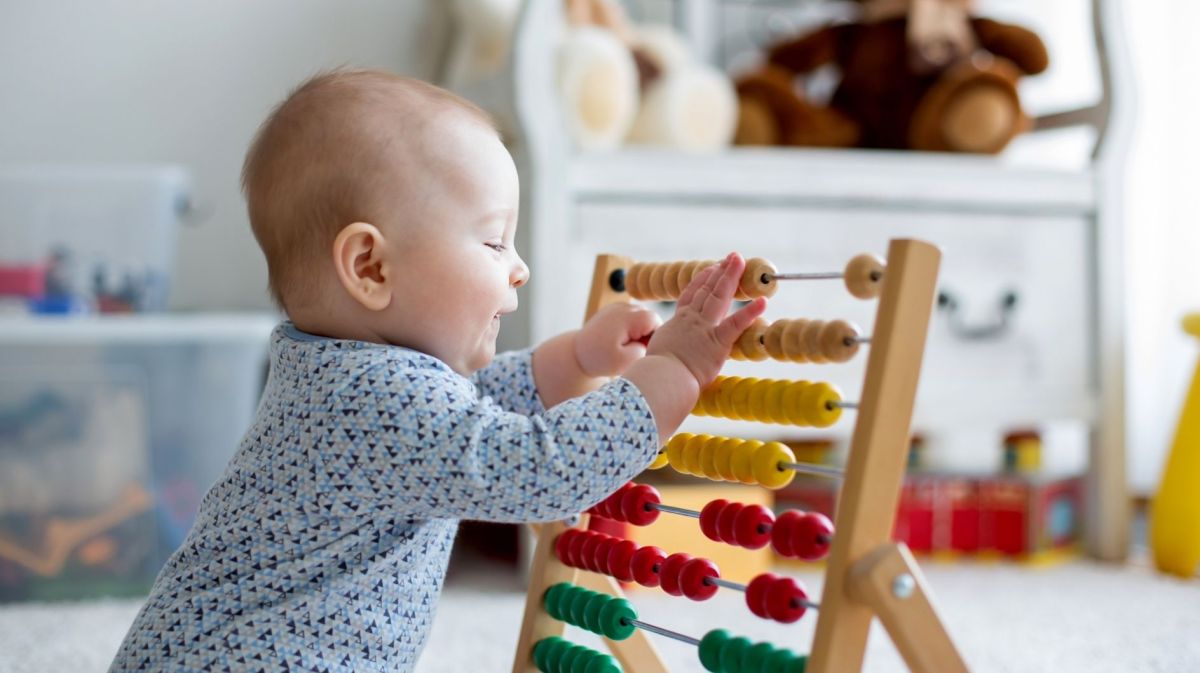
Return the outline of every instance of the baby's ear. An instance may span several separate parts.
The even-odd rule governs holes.
[[[385,240],[380,230],[373,225],[362,222],[355,222],[343,228],[338,234],[333,244],[333,260],[339,281],[350,296],[368,310],[377,311],[387,308],[391,300],[391,270],[386,263]]]

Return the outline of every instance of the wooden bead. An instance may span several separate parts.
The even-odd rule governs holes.
[[[706,476],[701,471],[701,463],[700,459],[704,446],[714,439],[712,436],[705,434],[695,436],[688,440],[683,449],[683,455],[688,471],[684,473],[700,477]],[[692,471],[693,466],[696,471]]]
[[[785,320],[777,320],[769,325],[763,336],[763,344],[769,356],[773,359],[786,362],[787,358],[783,351],[782,340],[783,333],[787,326],[789,321]]]
[[[718,513],[716,525],[718,535],[721,542],[732,545],[736,543],[736,530],[735,526],[736,518],[745,507],[744,503],[730,502]]]
[[[733,451],[731,467],[736,480],[745,484],[755,484],[753,470],[753,455],[764,443],[757,440],[750,440],[743,443]]]
[[[626,275],[626,290],[632,298],[639,300],[645,300],[649,298],[647,294],[648,271],[649,271],[648,265],[644,263],[635,263],[628,268]]]
[[[663,468],[668,464],[668,457],[665,448],[659,452],[652,463],[648,467],[647,469],[656,470]]]
[[[718,542],[722,541],[719,534],[717,526],[717,520],[720,513],[729,502],[723,499],[716,499],[706,504],[700,513],[699,521],[702,533],[711,540]]]
[[[620,539],[612,548],[608,561],[608,566],[613,577],[624,582],[634,582],[631,565],[633,556],[636,552],[638,547],[634,541],[626,539]]]
[[[694,557],[686,553],[678,552],[670,555],[663,561],[660,567],[660,585],[663,591],[673,596],[682,596],[683,592],[680,583],[680,576],[683,566]]]
[[[819,339],[821,353],[829,362],[842,363],[849,361],[858,352],[860,345],[856,340],[860,335],[858,328],[849,322],[842,320],[834,320],[826,324],[820,332]]]
[[[764,416],[770,423],[785,424],[789,422],[783,406],[783,398],[785,393],[790,386],[790,382],[785,380],[774,380],[766,387],[762,407]]]
[[[666,290],[672,298],[678,298],[680,295],[684,286],[679,284],[680,269],[687,263],[683,262],[673,262],[668,264],[664,273],[664,286]]]
[[[807,594],[802,585],[792,578],[788,577],[780,577],[767,588],[766,595],[766,611],[773,620],[783,623],[793,623],[801,618],[808,609],[801,601],[807,600]]]
[[[652,506],[661,503],[661,496],[657,489],[647,484],[638,484],[625,493],[620,503],[620,507],[623,520],[635,526],[644,526],[649,525],[659,518],[660,511]]]
[[[755,615],[765,619],[770,618],[766,611],[766,595],[769,587],[779,576],[772,573],[764,573],[755,577],[747,586],[745,597],[746,603],[751,612]]]
[[[802,319],[787,320],[781,338],[782,349],[785,359],[789,361],[801,363],[808,361],[804,331],[810,321]]]
[[[718,441],[707,441],[700,445],[699,454],[699,467],[704,477],[713,480],[721,480],[716,464],[717,454],[717,449],[720,444]]]
[[[741,335],[735,345],[735,350],[740,352],[744,359],[752,361],[763,361],[770,357],[764,343],[765,334],[769,326],[768,322],[762,318],[758,318]]]
[[[876,255],[870,254],[861,254],[851,259],[845,268],[844,275],[844,283],[850,294],[860,299],[869,299],[878,297],[882,290],[882,282],[886,269],[886,263]]]
[[[715,390],[713,394],[716,408],[721,417],[736,420],[740,419],[732,404],[732,390],[735,385],[739,383],[742,379],[738,377],[726,377],[714,383]]]
[[[692,279],[699,270],[703,268],[703,261],[691,261],[683,263],[678,272],[677,285],[680,287],[681,291],[687,288]]]
[[[780,489],[787,485],[793,480],[795,473],[793,469],[780,467],[781,463],[795,463],[795,456],[790,448],[779,442],[769,442],[757,450],[754,456],[752,467],[757,483],[768,489]]]
[[[667,265],[663,263],[656,263],[651,266],[649,277],[650,298],[661,301],[669,300],[674,298],[669,295],[666,290],[664,277]]]
[[[746,358],[739,344],[740,343],[735,342],[730,351],[728,358],[735,361],[742,361],[746,360]]]
[[[667,556],[661,548],[649,546],[640,547],[634,554],[631,563],[631,571],[636,582],[643,586],[651,588],[659,586],[661,580],[658,570]]]
[[[804,413],[802,397],[809,386],[809,382],[799,381],[794,381],[789,383],[783,394],[779,411],[785,419],[786,424],[804,427],[808,425],[807,417]]]
[[[669,440],[666,448],[666,452],[668,457],[668,462],[676,471],[683,472],[684,468],[683,450],[687,442],[695,436],[691,433],[680,433],[675,435]]]
[[[789,531],[791,538],[790,547],[795,557],[810,561],[818,560],[828,555],[834,532],[833,523],[823,514],[813,511],[803,513]]]
[[[733,457],[735,452],[744,442],[743,440],[734,438],[715,438],[713,443],[715,446],[715,454],[714,463],[717,474],[721,480],[728,481],[737,481],[737,477],[733,470]]]
[[[761,549],[769,543],[771,538],[770,531],[774,520],[774,516],[771,511],[762,505],[756,504],[749,504],[739,512],[734,522],[734,531],[735,543],[741,547],[754,550]]]
[[[822,428],[831,426],[841,417],[842,408],[833,404],[842,400],[840,392],[830,384],[822,382],[809,385],[802,396],[801,401],[805,417],[809,425]]]
[[[685,563],[680,571],[679,578],[679,587],[684,596],[695,601],[701,601],[709,599],[716,593],[718,586],[709,582],[707,578],[720,578],[718,566],[710,560],[702,558],[694,558]]]
[[[772,531],[772,547],[777,554],[786,557],[795,557],[797,553],[792,546],[795,536],[795,530],[806,513],[798,510],[787,510],[777,515]]]
[[[758,410],[754,409],[750,404],[751,392],[760,382],[759,378],[749,377],[738,380],[730,389],[729,396],[729,407],[736,416],[735,420],[759,420]]]
[[[751,299],[759,297],[772,297],[777,290],[778,286],[774,276],[777,272],[776,267],[770,262],[762,258],[755,258],[748,260],[740,282],[739,288],[745,296]]]
[[[822,354],[822,350],[820,336],[826,322],[818,320],[812,320],[807,322],[802,333],[803,345],[805,356],[809,361],[816,364],[821,364],[829,361]]]

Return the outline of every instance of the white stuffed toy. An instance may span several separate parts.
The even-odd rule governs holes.
[[[582,150],[614,149],[624,141],[698,152],[719,150],[731,144],[737,121],[737,98],[730,80],[719,70],[695,61],[686,44],[673,29],[663,26],[631,28],[620,6],[613,0],[565,0],[569,31],[559,53],[558,73],[564,115],[569,133]]]

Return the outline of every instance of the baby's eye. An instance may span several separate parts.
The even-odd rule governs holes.
[[[490,243],[485,243],[486,246],[498,252],[504,252],[507,248],[502,244],[498,243],[494,243],[488,242]]]

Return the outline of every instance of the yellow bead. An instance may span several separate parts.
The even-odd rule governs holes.
[[[660,469],[668,464],[668,456],[665,450],[659,452],[653,462],[647,468],[651,470],[656,470]]]
[[[673,436],[668,442],[666,449],[668,464],[677,471],[681,472],[685,472],[683,456],[683,449],[685,445],[694,435],[691,433],[680,433]]]
[[[792,381],[785,391],[782,399],[781,410],[788,424],[804,427],[810,424],[803,405],[803,393],[812,385],[804,381]]]
[[[764,443],[757,440],[746,440],[736,447],[732,454],[731,466],[735,479],[740,482],[747,484],[754,484],[753,460],[755,453]]]
[[[721,443],[721,438],[715,437],[704,442],[700,447],[699,452],[699,468],[703,476],[709,479],[716,480],[720,480],[721,478],[716,465],[717,451]]]
[[[736,413],[732,406],[731,393],[732,388],[740,379],[737,377],[724,377],[714,382],[712,395],[713,405],[709,409],[715,411],[717,416],[734,420],[738,420]]]
[[[795,463],[794,453],[784,444],[777,442],[770,442],[758,448],[754,455],[752,467],[755,480],[761,485],[769,489],[779,489],[791,482],[795,475],[794,469],[780,467],[781,463]]]
[[[752,391],[760,382],[759,378],[750,377],[738,380],[730,387],[729,398],[729,407],[738,420],[758,420],[755,410],[751,406],[749,402]]]
[[[717,477],[725,481],[737,481],[736,477],[733,471],[732,462],[736,448],[742,444],[743,440],[734,438],[716,437],[712,441],[714,457],[714,465]]]
[[[713,439],[710,435],[705,434],[701,434],[691,437],[683,448],[682,452],[687,469],[687,473],[696,476],[704,476],[700,468],[700,462],[699,460],[702,449],[705,444]]]
[[[786,415],[783,410],[783,397],[791,382],[783,380],[772,380],[765,388],[763,395],[763,416],[771,423],[783,424],[788,422]]]
[[[773,359],[786,362],[787,358],[783,350],[782,340],[783,334],[790,322],[786,320],[777,320],[768,326],[763,336],[763,345],[769,356]]]
[[[813,383],[804,391],[801,402],[808,424],[812,426],[822,428],[831,426],[840,418],[842,411],[841,407],[833,405],[842,399],[840,392],[829,383]]]

